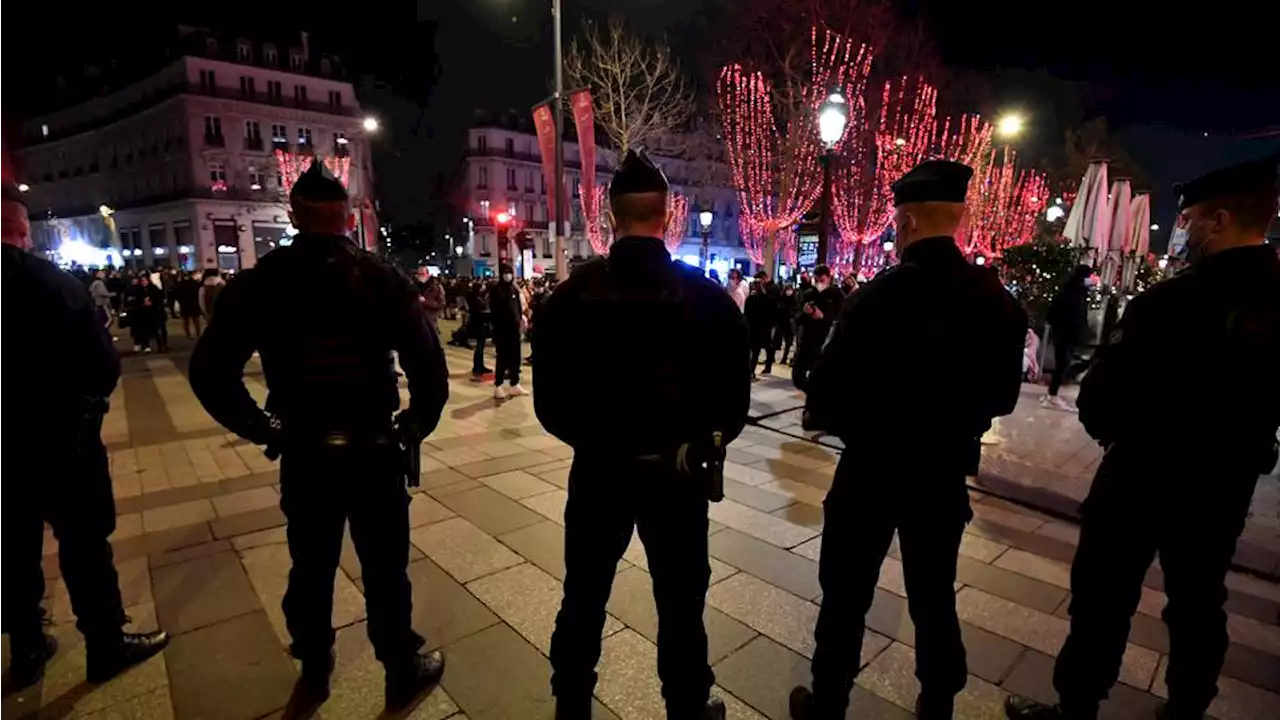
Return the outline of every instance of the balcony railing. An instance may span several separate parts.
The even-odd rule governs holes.
[[[504,158],[533,163],[542,163],[540,154],[518,152],[512,151],[508,152],[505,148],[477,148],[469,147],[467,152],[469,157],[487,157]],[[582,165],[578,160],[567,159],[563,162],[566,168],[580,170]],[[601,163],[597,163],[597,172],[611,173],[613,168]]]
[[[212,134],[206,133],[204,136],[204,145],[207,147],[225,147],[225,136],[218,134]]]
[[[254,137],[252,138],[245,138],[244,143],[245,150],[261,151],[264,147],[262,137]]]

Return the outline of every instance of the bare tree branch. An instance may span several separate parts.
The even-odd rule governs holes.
[[[602,31],[592,23],[585,23],[582,39],[573,39],[564,60],[564,70],[571,86],[590,88],[593,96],[596,121],[611,141],[620,161],[629,148],[672,135],[687,122],[694,107],[694,95],[690,84],[663,41],[651,44],[628,32],[622,21],[614,20]]]

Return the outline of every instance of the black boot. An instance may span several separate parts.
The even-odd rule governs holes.
[[[726,716],[726,707],[722,699],[714,695],[707,698],[703,716],[704,720],[724,720]]]
[[[949,720],[953,715],[954,696],[945,695],[939,696],[925,693],[921,693],[917,697],[915,704],[915,714],[919,720]]]
[[[330,680],[335,664],[335,652],[331,650],[327,655],[303,659],[301,663],[301,669],[300,682],[304,690],[310,695],[322,701],[329,696]]]
[[[439,681],[444,671],[444,655],[438,650],[416,653],[406,662],[386,666],[385,703],[388,710],[402,709],[408,706],[417,698],[432,689]]]
[[[26,643],[11,643],[11,656],[10,677],[15,690],[20,690],[36,684],[43,678],[47,662],[56,654],[58,645],[54,637],[42,633],[35,639]]]
[[[1006,716],[1012,720],[1096,720],[1098,713],[1097,707],[1076,709],[1057,705],[1046,704],[1018,695],[1011,695],[1005,699],[1004,705]]]
[[[119,638],[106,644],[86,641],[87,670],[86,675],[89,683],[104,683],[128,668],[142,662],[163,650],[167,644],[169,639],[166,633],[161,631],[146,633],[122,633]]]
[[[1169,701],[1165,701],[1159,705],[1154,713],[1156,720],[1202,720],[1205,715],[1205,711],[1185,707]]]
[[[556,696],[555,720],[590,720],[592,715],[592,703],[591,694],[584,696],[576,695],[568,698]]]

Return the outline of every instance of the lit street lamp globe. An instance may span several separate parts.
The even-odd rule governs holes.
[[[895,247],[895,242],[892,240],[887,240],[882,244],[882,248],[885,253],[889,253],[893,251]]]
[[[708,230],[711,226],[713,222],[713,211],[705,210],[699,213],[699,221],[700,225],[703,230]]]
[[[997,126],[997,134],[1004,138],[1010,139],[1020,134],[1024,127],[1024,120],[1020,115],[1014,114],[1007,114],[998,119]]]
[[[379,121],[374,117],[370,116],[365,118],[364,119],[362,125],[365,131],[372,132],[376,132],[380,126]]]
[[[821,107],[818,122],[820,139],[828,150],[832,149],[843,135],[848,119],[847,103],[842,93],[838,91],[833,91]]]

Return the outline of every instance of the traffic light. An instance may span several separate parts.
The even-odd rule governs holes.
[[[510,248],[509,244],[512,221],[512,216],[506,212],[501,212],[496,215],[498,258],[500,264],[506,264],[510,262]]]

